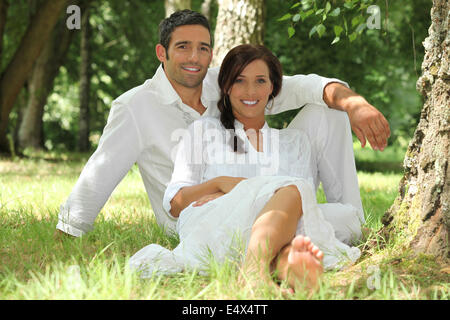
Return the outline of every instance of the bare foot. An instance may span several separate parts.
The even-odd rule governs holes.
[[[322,259],[323,261],[323,253],[311,242],[310,238],[299,235],[293,239],[291,243],[287,248],[288,252],[287,257],[287,262],[281,266],[279,265],[280,276],[283,280],[286,279],[289,285],[294,289],[298,289],[301,287],[305,286],[310,289],[315,290],[318,285],[318,280],[323,272]]]

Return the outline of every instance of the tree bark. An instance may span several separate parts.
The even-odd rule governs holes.
[[[191,0],[165,0],[165,7],[166,17],[168,17],[173,13],[176,11],[186,9],[191,9]]]
[[[210,14],[211,8],[211,4],[212,0],[204,0],[201,6],[201,12],[210,22],[211,18],[211,12]]]
[[[416,252],[431,254],[448,261],[449,257],[448,247],[449,241],[450,211],[449,151],[450,115],[450,86],[449,55],[450,37],[448,28],[450,7],[448,0],[433,0],[433,6],[431,10],[431,26],[429,30],[429,36],[424,40],[425,55],[422,67],[422,74],[417,83],[417,89],[424,97],[424,105],[421,113],[421,117],[413,138],[409,145],[404,161],[404,175],[399,186],[399,195],[393,205],[383,217],[385,236],[397,236],[400,230],[406,244]]]
[[[90,127],[89,125],[90,117],[89,107],[90,95],[91,67],[90,65],[91,61],[90,34],[90,26],[89,21],[90,13],[89,7],[87,7],[82,17],[81,27],[82,31],[81,38],[81,55],[80,78],[80,113],[79,124],[78,147],[78,151],[88,151],[90,147],[89,139]]]
[[[229,50],[238,45],[243,44],[264,44],[264,32],[265,10],[264,0],[218,0],[219,8],[215,32],[213,61],[210,66],[219,66]]]
[[[41,149],[43,146],[43,118],[44,109],[48,96],[52,90],[54,81],[63,62],[67,54],[73,36],[76,31],[70,30],[66,27],[65,15],[58,23],[54,30],[50,39],[46,44],[35,64],[29,80],[29,96],[18,133],[18,147],[21,151],[26,148]]]
[[[14,105],[16,98],[28,77],[45,44],[48,40],[62,10],[66,4],[67,0],[47,0],[33,17],[21,42],[12,59],[1,76],[0,83],[0,152],[4,152],[9,153],[9,145],[6,136],[9,115]]]

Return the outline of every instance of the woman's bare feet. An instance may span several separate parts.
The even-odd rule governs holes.
[[[278,276],[281,280],[287,280],[289,286],[295,290],[304,287],[314,290],[317,288],[319,279],[323,271],[322,261],[323,259],[323,253],[311,242],[310,238],[299,235],[292,240],[291,244],[287,246],[283,249],[277,264]]]

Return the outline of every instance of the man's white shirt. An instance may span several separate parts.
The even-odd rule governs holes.
[[[138,166],[157,222],[168,230],[175,230],[176,220],[165,213],[163,207],[163,195],[172,175],[176,146],[182,134],[182,129],[186,129],[195,120],[205,116],[217,118],[221,115],[216,105],[220,96],[217,82],[218,68],[210,68],[203,82],[201,101],[207,110],[201,115],[190,107],[184,104],[170,83],[164,71],[160,65],[153,78],[126,92],[113,101],[111,110],[97,149],[89,159],[66,202],[61,207],[56,228],[74,236],[79,236],[92,230],[95,219],[115,188],[136,162]],[[314,74],[306,75],[284,76],[282,90],[274,100],[273,106],[266,114],[273,114],[299,108],[308,103],[325,106],[323,99],[323,89],[329,82],[339,82],[347,86],[347,84],[337,79],[325,78]]]

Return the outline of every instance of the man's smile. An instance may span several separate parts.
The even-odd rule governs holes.
[[[182,66],[181,68],[186,71],[196,73],[200,71],[202,69],[198,67],[188,66]]]

